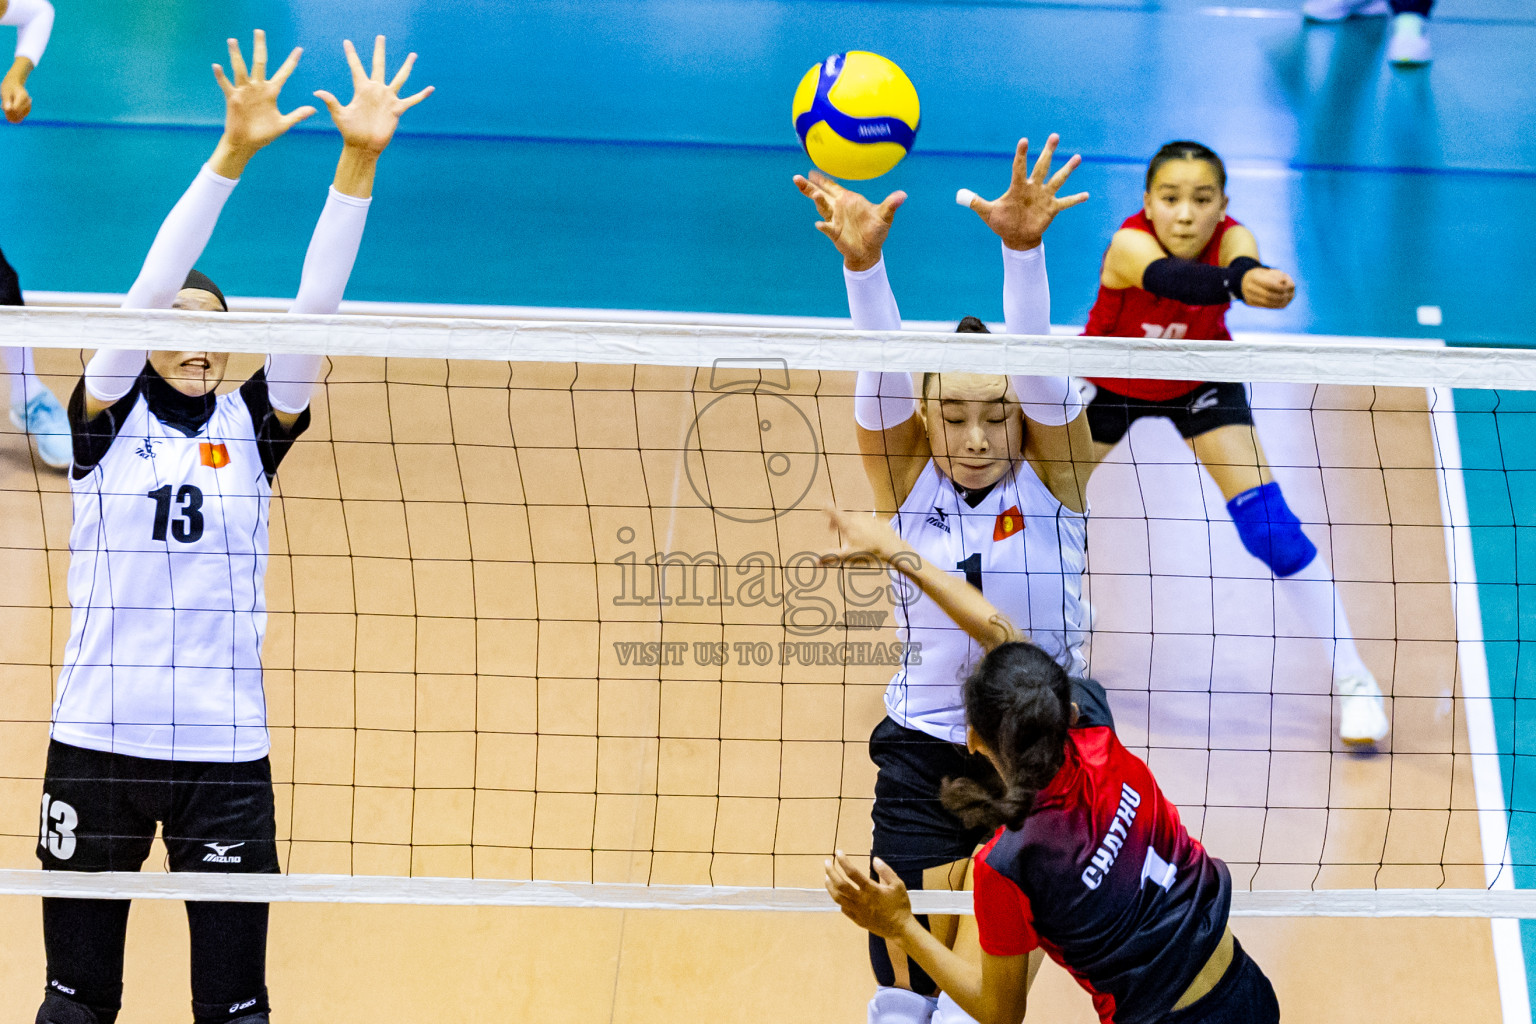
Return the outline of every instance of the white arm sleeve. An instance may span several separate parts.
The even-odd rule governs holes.
[[[39,64],[48,43],[55,16],[54,7],[46,0],[11,0],[0,18],[0,24],[18,26],[18,32],[15,56],[28,58],[35,67]]]
[[[908,421],[916,413],[916,400],[912,377],[909,373],[888,373],[862,371],[857,375],[854,409],[856,423],[867,430],[882,431]],[[866,271],[852,271],[844,267],[844,275],[851,317],[855,328],[867,330],[901,330],[901,319],[883,260]]]
[[[874,267],[864,271],[843,270],[851,319],[856,330],[897,331],[902,329],[900,313],[888,279],[883,257]]]
[[[1050,296],[1043,243],[1031,249],[1021,251],[1002,246],[1004,269],[1004,313],[1007,333],[1047,337],[1050,333]],[[1069,377],[1014,375],[1010,379],[1027,417],[1043,425],[1058,426],[1074,420],[1082,408],[1082,398]]]
[[[332,187],[310,243],[303,268],[298,294],[289,311],[296,313],[329,314],[337,312],[360,246],[371,200],[343,194]],[[323,356],[306,354],[272,354],[266,364],[269,401],[277,411],[297,415],[307,407],[323,361]]]
[[[187,191],[169,213],[156,236],[138,277],[130,289],[123,304],[124,309],[158,309],[171,307],[188,274],[205,248],[225,203],[239,180],[220,176],[204,165]]]
[[[238,182],[216,174],[205,165],[162,224],[139,275],[125,298],[123,309],[169,308],[211,235],[224,204]],[[146,350],[100,350],[94,354],[84,370],[85,385],[91,396],[100,401],[113,402],[126,395],[142,370],[147,357]]]

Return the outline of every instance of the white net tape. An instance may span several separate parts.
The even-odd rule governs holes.
[[[735,366],[782,366],[796,370],[853,371],[875,367],[889,371],[1002,373],[1286,382],[1324,384],[1536,390],[1536,351],[1484,348],[1440,348],[1409,341],[1309,338],[1221,341],[1115,338],[1102,345],[1074,336],[942,335],[923,332],[868,332],[801,328],[462,319],[458,318],[271,315],[266,314],[16,307],[0,310],[7,344],[51,348],[110,348],[259,353],[287,352],[350,356],[708,367],[725,357]]]
[[[0,894],[54,897],[262,902],[500,906],[628,909],[835,912],[839,909],[821,889],[672,885],[637,885],[450,878],[325,875],[238,875],[150,872],[80,873],[0,870]],[[1242,917],[1451,917],[1536,919],[1536,891],[1434,890],[1356,890],[1234,891],[1231,914]],[[912,905],[917,914],[971,914],[971,892],[912,891]]]

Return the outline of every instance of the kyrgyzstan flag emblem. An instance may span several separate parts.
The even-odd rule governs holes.
[[[215,469],[220,469],[229,464],[230,460],[226,445],[222,443],[209,443],[205,442],[199,444],[201,465]]]
[[[999,514],[995,522],[993,537],[994,542],[1002,541],[1024,529],[1024,521],[1019,509],[1016,505]]]

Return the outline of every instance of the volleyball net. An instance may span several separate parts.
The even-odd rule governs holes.
[[[883,574],[820,566],[836,543],[822,508],[874,507],[853,419],[854,371],[1025,373],[1245,381],[1272,471],[1333,574],[1360,653],[1384,691],[1392,734],[1368,754],[1340,743],[1328,637],[1295,629],[1268,569],[1245,551],[1214,484],[1166,420],[1142,421],[1096,470],[1089,488],[1089,673],[1107,688],[1121,739],[1147,761],[1192,833],[1233,869],[1236,914],[1536,917],[1536,898],[1516,888],[1536,865],[1527,806],[1530,730],[1523,698],[1522,533],[1536,517],[1523,436],[1536,388],[1536,353],[1343,339],[1253,337],[1231,342],[864,333],[820,328],[374,316],[309,317],[32,308],[2,311],[6,343],[33,345],[48,383],[65,396],[93,348],[233,351],[229,382],[244,381],[268,351],[325,353],[312,426],[283,463],[272,498],[264,666],[283,876],[165,874],[161,850],[140,875],[36,871],[49,717],[71,619],[65,584],[71,511],[66,478],[25,461],[21,437],[8,436],[0,498],[0,893],[72,896],[742,909],[835,910],[819,887],[824,857],[869,849],[874,775],[866,744],[904,651]],[[914,893],[920,912],[966,911],[968,893]]]

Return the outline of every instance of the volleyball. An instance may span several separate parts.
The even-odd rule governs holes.
[[[902,69],[885,57],[863,50],[832,55],[805,73],[795,92],[792,108],[794,127],[808,156],[817,167],[833,177],[858,180],[871,179],[890,171],[911,150],[919,124],[919,100],[914,86]]]

